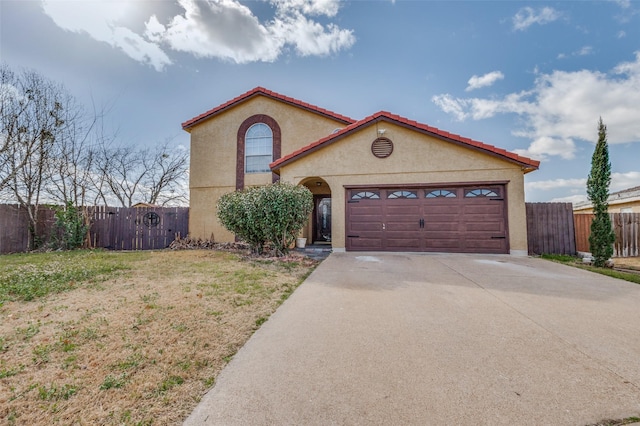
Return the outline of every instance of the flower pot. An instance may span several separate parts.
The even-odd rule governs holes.
[[[306,244],[306,238],[297,238],[296,241],[296,246],[299,248],[305,248]]]

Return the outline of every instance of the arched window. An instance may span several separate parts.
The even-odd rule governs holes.
[[[245,135],[245,173],[257,173],[270,172],[269,164],[273,161],[273,133],[270,127],[263,123],[255,123],[247,131]]]

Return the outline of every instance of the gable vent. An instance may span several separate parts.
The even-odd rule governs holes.
[[[393,151],[393,144],[391,140],[385,137],[379,137],[372,142],[371,148],[373,155],[379,158],[385,158],[391,155]]]

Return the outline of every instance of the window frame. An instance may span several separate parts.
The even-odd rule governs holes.
[[[245,145],[244,156],[244,172],[248,174],[267,173],[272,172],[268,166],[273,160],[273,131],[270,126],[263,122],[256,122],[249,127],[245,133],[244,141]],[[249,142],[257,142],[263,139],[269,139],[269,147],[252,146],[251,151],[260,151],[260,148],[267,148],[269,152],[268,154],[262,153],[255,154],[250,151]],[[268,158],[268,161],[264,165],[262,161],[257,165],[263,167],[253,170],[249,169],[250,158]],[[269,136],[250,136],[250,132],[258,127],[258,126],[269,131]]]
[[[273,135],[272,146],[272,158],[275,160],[281,158],[281,130],[277,121],[268,115],[264,114],[256,114],[244,120],[239,127],[237,132],[236,147],[236,190],[240,190],[244,189],[245,175],[245,136],[248,129],[254,124],[259,123],[263,123],[270,127]],[[279,175],[272,173],[272,182],[279,182]]]

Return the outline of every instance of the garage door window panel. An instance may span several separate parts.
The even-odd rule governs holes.
[[[467,198],[486,197],[484,198],[495,197],[499,197],[498,190],[491,188],[480,188],[478,189],[473,189],[465,190],[465,197]]]
[[[456,198],[457,196],[455,192],[453,191],[442,189],[438,189],[436,190],[426,190],[425,193],[425,198]]]
[[[351,198],[349,199],[354,200],[377,199],[380,199],[380,193],[378,192],[366,191],[359,191],[361,192],[352,193]]]
[[[414,191],[399,190],[397,191],[388,192],[387,197],[389,199],[417,199],[418,197],[417,193],[418,192]]]

